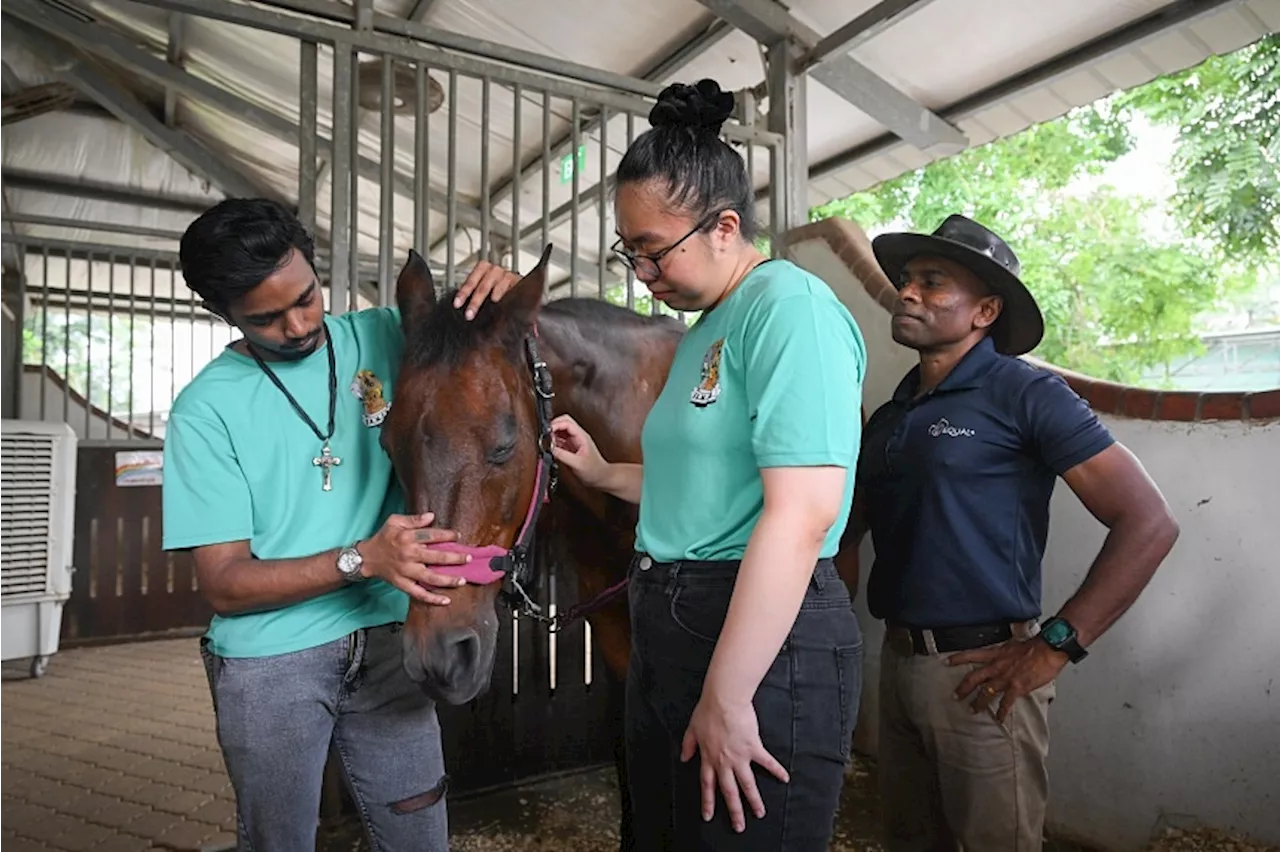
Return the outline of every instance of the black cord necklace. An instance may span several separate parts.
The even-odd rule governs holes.
[[[246,347],[258,365],[285,396],[297,413],[311,429],[322,443],[321,455],[312,459],[312,465],[323,469],[323,491],[331,491],[331,468],[341,464],[341,459],[331,453],[329,441],[334,432],[337,391],[337,376],[333,342],[326,329],[326,347],[328,360],[329,376],[328,386],[329,390],[328,425],[327,433],[322,434],[314,422],[280,380],[257,353],[252,344],[246,341]]]

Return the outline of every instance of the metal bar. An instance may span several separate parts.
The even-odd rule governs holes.
[[[628,309],[635,311],[635,279],[634,272],[628,267],[626,267],[626,305]],[[635,139],[635,119],[634,114],[628,112],[626,120],[627,136],[628,148],[630,148]]]
[[[550,184],[551,164],[550,126],[552,113],[551,106],[551,92],[543,91],[542,138],[542,200],[541,243],[544,248],[550,241],[550,229],[549,214],[551,194]],[[521,235],[515,234],[515,241],[519,244]]]
[[[170,311],[170,358],[169,362],[170,382],[170,390],[169,403],[170,409],[176,397],[176,319],[173,311]],[[169,289],[171,301],[176,305],[176,267],[175,263],[169,263]]]
[[[85,386],[84,398],[85,402],[85,431],[84,436],[88,438],[93,437],[90,427],[91,423],[92,399],[92,362],[93,314],[91,301],[86,307],[86,329],[87,327]],[[93,293],[93,269],[94,259],[91,253],[87,260],[87,285],[89,292]],[[68,375],[64,379],[69,390],[71,382]]]
[[[509,84],[519,83],[538,88],[548,88],[563,97],[576,97],[597,102],[605,102],[619,110],[647,111],[659,89],[646,82],[644,94],[628,94],[624,86],[603,82],[593,85],[544,77],[545,67],[535,73],[487,59],[474,58],[479,51],[470,50],[470,57],[453,51],[465,49],[454,43],[446,49],[406,38],[405,21],[387,16],[375,16],[375,31],[350,30],[352,18],[348,6],[327,0],[290,0],[290,6],[318,4],[341,12],[341,16],[332,19],[345,21],[345,27],[226,0],[141,0],[142,4],[182,12],[275,33],[332,44],[345,43],[352,49],[368,53],[392,55],[410,61],[424,60],[434,67],[479,77],[487,75],[496,81]],[[435,30],[432,38],[443,46],[445,39],[453,43],[458,35]],[[561,62],[541,55],[539,61]],[[9,0],[15,4],[32,2],[28,0]],[[592,75],[608,74],[591,68]],[[631,79],[608,73],[609,78]]]
[[[128,388],[129,398],[127,406],[127,417],[126,424],[128,428],[126,437],[131,439],[135,436],[133,426],[134,412],[135,335],[136,315],[135,303],[136,291],[136,258],[131,255],[129,269],[129,349],[128,372]]]
[[[183,234],[177,231],[107,222],[85,221],[60,217],[21,213],[5,214],[5,219],[7,223],[83,230],[158,238],[179,241]]]
[[[490,190],[489,186],[490,128],[490,109],[491,85],[489,77],[481,79],[481,96],[482,108],[481,123],[480,174],[481,188],[481,222],[479,248],[479,256],[482,260],[492,261],[489,251],[491,245],[490,236]]]
[[[598,229],[598,253],[597,258],[599,298],[603,300],[606,296],[606,288],[605,284],[607,265],[606,247],[607,239],[607,205],[602,197],[597,207]],[[606,186],[608,182],[608,125],[609,117],[607,107],[602,107],[599,123],[599,156],[600,186]]]
[[[148,372],[149,384],[148,405],[149,409],[148,418],[148,434],[155,435],[155,415],[156,409],[155,386],[156,369],[155,358],[156,351],[155,330],[156,323],[155,278],[156,266],[153,258],[149,263],[150,276],[149,299],[149,335],[150,341],[149,368]]]
[[[69,404],[70,374],[70,332],[71,324],[70,305],[69,300],[64,307],[64,369],[62,374],[64,403],[63,408],[63,422],[69,423],[70,419]],[[64,267],[65,289],[69,288],[71,279],[71,258],[69,254],[65,258]]]
[[[359,52],[353,50],[350,57],[352,83],[350,95],[350,148],[346,174],[351,183],[350,228],[351,250],[349,254],[346,287],[346,311],[357,310],[360,281],[359,251],[360,191],[360,150],[359,137],[361,110],[359,99]]]
[[[382,166],[379,189],[380,201],[380,224],[378,287],[379,305],[386,306],[391,304],[393,250],[395,241],[394,218],[394,188],[393,177],[395,134],[395,104],[393,94],[394,70],[394,59],[383,57],[380,99],[381,124],[380,158]]]
[[[1175,0],[1152,14],[1113,30],[1089,42],[1061,53],[1033,67],[944,107],[937,112],[948,120],[958,124],[997,103],[1029,90],[1049,85],[1075,72],[1083,66],[1100,62],[1198,19],[1210,16],[1225,6],[1234,5],[1239,0]],[[816,181],[836,174],[859,162],[879,155],[899,144],[899,139],[892,134],[884,134],[815,164],[809,171],[809,181]]]
[[[458,128],[457,81],[457,72],[450,69],[448,83],[448,142],[447,155],[448,162],[447,219],[446,234],[447,242],[446,277],[446,288],[450,289],[455,287],[455,251],[454,238],[457,222],[457,132]]]
[[[923,151],[934,149],[953,152],[967,147],[968,139],[960,130],[917,102],[850,56],[842,55],[812,69],[813,77],[844,99]],[[785,42],[811,50],[822,39],[817,32],[793,16],[783,7],[772,0],[697,0],[703,5],[765,46]]]
[[[415,66],[415,143],[413,204],[414,208],[414,248],[421,253],[426,253],[429,230],[429,204],[428,200],[430,169],[429,89],[425,65],[419,62]]]
[[[167,127],[150,109],[124,88],[113,81],[113,76],[103,67],[83,56],[78,56],[66,42],[22,21],[11,19],[10,23],[34,51],[45,59],[57,78],[77,88],[182,166],[232,196],[252,197],[260,195],[273,196],[272,190],[246,174],[235,164],[198,142],[183,131]]]
[[[23,366],[24,360],[23,344],[26,328],[27,257],[25,249],[18,249],[16,295],[14,307],[14,324],[16,331],[15,350],[12,367],[13,373],[9,378],[11,392],[13,400],[13,418],[22,420],[23,412]]]
[[[115,273],[116,269],[115,256],[109,254],[107,258],[108,266],[108,290],[111,295],[107,305],[108,316],[107,329],[108,346],[107,361],[107,386],[106,401],[103,407],[106,414],[106,436],[109,441],[113,437],[114,403],[113,390],[115,362],[114,341],[114,330]]]
[[[212,326],[221,325],[220,320],[202,308],[192,306],[194,299],[185,298],[180,301],[175,300],[157,299],[153,304],[157,316],[164,317],[175,316],[179,318],[206,323]],[[47,303],[49,308],[68,307],[77,310],[85,309],[90,303],[97,311],[107,307],[111,302],[105,293],[91,293],[86,290],[74,290],[70,291],[53,291]],[[116,306],[122,309],[127,309],[127,297],[122,296],[115,301]]]
[[[372,0],[354,0],[353,4],[354,8],[354,19],[352,26],[358,30],[367,31],[373,29],[373,5]]]
[[[570,228],[571,232],[570,263],[570,293],[572,298],[577,295],[579,231],[580,151],[582,145],[580,131],[581,110],[579,101],[575,98],[571,102],[571,118],[573,134],[573,143],[571,151],[571,170],[572,180],[571,193],[572,207]]]
[[[69,252],[71,257],[82,260],[94,253],[109,251],[120,251],[131,252],[136,250],[130,247],[72,241],[15,234],[3,233],[0,237],[0,243],[24,246],[46,246],[51,250],[62,252]],[[151,257],[178,262],[179,258],[177,252],[143,249],[136,249],[140,257]]]
[[[512,136],[513,164],[512,168],[513,182],[513,189],[511,197],[511,233],[518,236],[520,232],[521,192],[520,184],[521,174],[522,118],[523,93],[521,84],[515,84],[513,88],[513,129]],[[518,238],[511,241],[511,269],[518,273],[520,268],[520,244]]]
[[[785,179],[782,183],[773,183],[775,197],[780,197],[781,204],[774,206],[775,215],[782,216],[772,223],[776,241],[786,232],[806,222],[808,209],[807,154],[807,121],[805,115],[807,100],[805,75],[794,73],[792,69],[796,48],[788,42],[779,42],[770,47],[767,56],[767,67],[770,97],[768,120],[770,129],[783,136],[782,146],[775,146]]]
[[[298,217],[309,233],[315,235],[317,224],[317,162],[318,110],[318,46],[313,42],[303,40],[300,44],[300,107],[298,144],[299,152]]]
[[[439,0],[417,0],[414,6],[406,17],[407,20],[418,23],[423,23],[433,7]]]
[[[42,250],[42,278],[41,293],[42,297],[41,320],[41,368],[42,374],[47,369],[48,319],[48,307],[43,303],[47,301],[49,290],[49,249],[45,246]],[[42,421],[46,419],[47,382],[42,377],[40,384],[39,416]]]
[[[414,20],[381,14],[374,11],[370,24],[375,32],[400,39],[405,38],[490,61],[512,65],[597,86],[648,97],[656,97],[661,88],[645,80],[557,58],[553,56],[426,25]],[[297,12],[351,26],[353,18],[350,6],[334,0],[263,0],[266,6]],[[291,20],[298,21],[297,16],[289,16]],[[215,2],[202,5],[222,5]],[[153,0],[143,0],[149,5]]]
[[[336,44],[334,48],[333,119],[333,154],[331,160],[331,221],[330,282],[330,313],[337,315],[345,312],[345,288],[340,288],[337,278],[347,273],[351,255],[357,247],[353,246],[351,182],[347,171],[352,154],[356,147],[353,140],[354,128],[351,106],[353,90],[352,66],[353,53],[347,44]]]
[[[1,179],[6,189],[34,192],[88,200],[95,200],[198,215],[206,211],[215,202],[201,199],[154,194],[130,189],[103,182],[81,179],[72,179],[22,170],[5,168]]]
[[[846,24],[824,37],[810,50],[800,58],[795,72],[802,73],[831,58],[846,54],[929,5],[933,0],[882,0]]]
[[[183,59],[184,47],[184,16],[176,13],[171,13],[168,17],[168,36],[166,52],[166,61],[173,66],[181,68]],[[166,87],[164,102],[164,124],[172,129],[176,125],[177,93],[172,89]]]

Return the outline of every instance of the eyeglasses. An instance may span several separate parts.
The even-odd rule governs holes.
[[[703,218],[687,233],[674,243],[655,254],[647,255],[632,252],[623,247],[621,237],[614,243],[611,250],[621,262],[643,279],[656,280],[662,273],[659,263],[668,254],[690,237],[704,229],[721,215],[724,210],[716,210]]]

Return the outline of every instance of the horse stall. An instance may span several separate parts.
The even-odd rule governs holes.
[[[4,418],[69,424],[77,438],[72,592],[62,614],[61,645],[41,683],[8,683],[6,714],[5,752],[36,760],[42,747],[8,738],[38,734],[66,745],[38,720],[15,720],[15,705],[46,713],[94,690],[67,686],[99,663],[140,650],[132,672],[174,672],[177,715],[194,720],[211,715],[193,640],[210,618],[188,555],[161,551],[160,459],[169,409],[181,389],[237,335],[184,285],[176,246],[186,223],[223,197],[265,196],[286,202],[314,234],[326,309],[335,314],[393,303],[396,276],[412,248],[425,257],[439,289],[456,286],[480,258],[527,272],[550,244],[547,298],[587,296],[661,313],[614,255],[611,195],[617,165],[666,82],[711,76],[737,95],[739,108],[722,133],[747,162],[771,248],[836,281],[867,282],[866,276],[823,266],[861,256],[837,245],[832,256],[797,253],[811,207],[1056,115],[1100,96],[1245,42],[1280,19],[1265,0],[1145,0],[1141,3],[1028,4],[987,0],[1024,44],[1009,46],[960,4],[889,0],[847,8],[834,0],[805,0],[791,10],[771,0],[662,0],[650,9],[619,3],[518,4],[475,0],[8,0],[4,4]],[[621,708],[598,643],[582,620],[561,632],[504,610],[491,690],[463,707],[440,707],[461,849],[609,847],[616,844],[617,793],[611,775]],[[27,804],[50,809],[77,783],[94,796],[93,781],[56,778],[5,760],[5,831],[42,825]],[[145,837],[169,848],[228,848],[226,784],[182,819],[190,840],[172,840],[159,829]],[[841,849],[876,848],[872,777],[858,758],[849,775],[854,802],[841,817]],[[356,848],[360,841],[334,773],[329,773],[322,816],[329,850]],[[550,560],[536,595],[550,617],[578,603],[578,578]],[[935,66],[918,39],[937,32],[965,32],[973,48]],[[113,828],[103,807],[79,819],[83,830],[139,839],[147,814]],[[181,754],[199,753],[205,775],[218,774],[208,729]],[[900,66],[905,55],[932,70],[929,80],[906,86]],[[878,383],[889,345],[867,334]],[[40,804],[18,778],[57,782]],[[129,775],[131,768],[82,759],[80,767]],[[534,829],[489,830],[533,812]],[[183,757],[154,784],[192,775]],[[115,797],[154,816],[164,809],[123,793]],[[874,319],[837,287],[865,329]],[[849,54],[866,46],[881,51],[865,65]],[[221,822],[197,814],[216,804]],[[889,50],[881,39],[910,31]]]

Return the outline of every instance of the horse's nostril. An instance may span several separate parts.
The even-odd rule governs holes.
[[[474,630],[467,630],[456,638],[450,651],[454,655],[455,665],[464,671],[469,671],[479,662],[480,650],[480,638]]]

